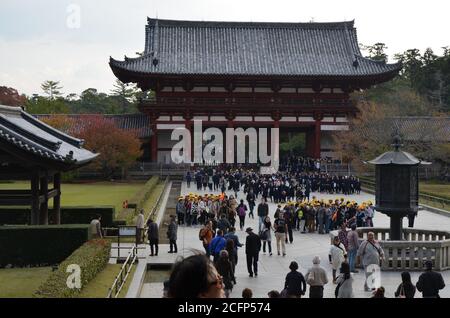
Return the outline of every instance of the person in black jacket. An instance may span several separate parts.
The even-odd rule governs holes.
[[[259,223],[258,230],[259,232],[264,229],[263,228],[265,218],[269,213],[269,208],[264,198],[262,198],[260,203],[257,208],[257,212],[259,219]]]
[[[292,271],[286,275],[285,286],[287,297],[297,298],[301,298],[301,296],[305,294],[306,290],[306,282],[304,277],[301,273],[297,271],[299,266],[297,262],[293,261],[288,268]]]
[[[402,282],[398,287],[395,293],[395,297],[400,298],[414,298],[415,293],[416,291],[416,287],[412,284],[411,279],[410,273],[408,272],[402,272],[401,276],[402,278]]]
[[[215,266],[218,272],[222,277],[224,286],[225,297],[228,298],[233,288],[234,273],[233,268],[232,262],[230,261],[228,252],[225,250],[221,250],[219,258]]]
[[[439,290],[444,289],[445,285],[442,275],[439,273],[432,271],[432,261],[426,261],[425,263],[426,271],[420,275],[418,282],[416,283],[417,291],[422,292],[423,298],[439,298]]]
[[[245,243],[246,250],[247,262],[247,266],[250,278],[251,276],[252,278],[254,273],[255,277],[257,277],[258,272],[258,268],[257,264],[258,262],[259,254],[261,247],[261,240],[259,236],[254,233],[252,228],[247,228],[246,231],[248,235],[246,239],[246,245]],[[252,267],[253,264],[253,269]]]

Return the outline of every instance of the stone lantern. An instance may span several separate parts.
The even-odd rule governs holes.
[[[418,184],[419,179],[418,172],[418,168],[419,164],[427,164],[419,160],[409,153],[400,150],[401,144],[400,136],[394,136],[393,150],[383,154],[368,163],[376,165],[376,204],[375,209],[389,216],[390,218],[390,240],[402,240],[403,224],[403,218],[411,213],[416,213],[418,210],[418,201],[419,197]]]

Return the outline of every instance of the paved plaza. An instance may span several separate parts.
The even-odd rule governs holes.
[[[286,244],[287,256],[283,257],[276,254],[276,241],[272,241],[273,256],[260,252],[258,278],[250,278],[247,271],[245,253],[245,248],[239,249],[238,255],[239,259],[236,269],[236,276],[237,282],[230,297],[241,297],[241,293],[244,288],[251,288],[255,297],[267,297],[267,292],[271,290],[281,291],[284,286],[285,275],[289,272],[288,268],[291,261],[297,261],[300,267],[299,271],[305,274],[307,270],[312,264],[312,258],[316,255],[321,257],[321,264],[327,271],[331,280],[331,268],[328,262],[328,254],[330,246],[330,239],[329,235],[302,233],[295,231],[293,244]],[[195,227],[179,227],[178,236],[179,255],[188,256],[192,253],[192,249],[197,249],[203,251],[202,245],[198,238],[200,226]],[[420,211],[415,226],[419,228],[434,230],[450,230],[450,218],[440,215],[425,211]],[[382,272],[381,283],[385,288],[387,297],[394,297],[394,292],[401,281],[400,272]],[[364,292],[363,286],[365,277],[361,270],[359,273],[353,274],[355,280],[354,285],[355,297],[370,297],[371,293]],[[162,284],[144,284],[140,297],[160,297],[162,289]],[[175,255],[167,254],[168,246],[160,246],[160,257],[147,260],[153,262],[170,263],[175,259]],[[374,223],[375,227],[389,227],[389,218],[381,213],[376,213]],[[370,200],[375,201],[373,195],[365,193],[344,197],[358,202]],[[189,189],[184,181],[182,188],[182,194],[194,193],[203,194],[212,192],[198,191],[193,183]],[[331,281],[325,287],[324,297],[334,297],[335,285]],[[331,195],[316,193],[310,194],[315,196],[319,199],[339,198],[343,195]],[[257,218],[250,220],[247,216],[245,227],[259,228]],[[246,233],[238,229],[237,233],[241,243],[245,243]],[[276,209],[276,204],[269,201],[270,215],[273,221],[273,215]],[[450,285],[450,270],[443,272],[445,283]],[[450,297],[450,288],[448,285],[441,293],[441,297]],[[420,272],[411,272],[413,284],[417,281]],[[245,199],[244,192],[238,193],[238,199]],[[148,247],[140,253],[148,255]],[[415,297],[421,297],[421,293],[417,293]],[[403,225],[407,226],[406,218]],[[233,192],[227,192],[229,196]]]

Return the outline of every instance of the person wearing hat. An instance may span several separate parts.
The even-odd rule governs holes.
[[[425,268],[426,268],[425,272],[421,274],[417,283],[416,282],[417,291],[422,292],[423,298],[440,298],[439,294],[439,290],[444,289],[445,285],[443,278],[441,274],[432,270],[433,266],[432,261],[428,260],[425,263]]]
[[[247,262],[247,268],[249,273],[249,277],[253,277],[253,275],[257,278],[258,272],[258,265],[259,253],[261,249],[261,239],[257,234],[253,233],[253,229],[250,227],[246,229],[247,236],[245,246]]]

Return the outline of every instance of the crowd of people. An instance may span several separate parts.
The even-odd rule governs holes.
[[[245,194],[252,192],[256,196],[262,195],[266,200],[277,203],[297,199],[309,198],[311,193],[315,192],[350,195],[361,191],[361,184],[359,178],[351,175],[347,176],[334,175],[321,171],[320,169],[314,170],[305,169],[303,165],[287,166],[282,166],[278,173],[270,174],[261,174],[255,169],[222,165],[223,166],[198,168],[192,171],[187,171],[186,178],[188,188],[194,183],[198,191],[204,190],[225,192],[226,190],[235,192],[235,197],[242,188]]]
[[[196,254],[180,260],[175,264],[169,280],[164,283],[164,297],[177,298],[223,298],[229,296],[233,284],[228,277],[222,274],[228,274],[230,265],[225,259],[225,250],[220,259],[216,264],[203,254]],[[286,276],[282,291],[272,290],[267,293],[268,298],[300,298],[305,296],[309,285],[309,298],[323,298],[324,286],[329,283],[326,271],[320,264],[320,257],[314,256],[313,264],[308,270],[305,276],[300,272],[298,262],[292,261],[289,266],[289,271]],[[423,298],[439,298],[439,292],[446,286],[440,273],[433,271],[432,261],[426,261],[425,266],[425,271],[420,275],[416,284],[413,283],[409,272],[402,272],[400,282],[394,293],[395,298],[414,298],[417,291],[422,293]],[[340,273],[335,282],[334,297],[339,298],[354,298],[353,286],[354,280],[348,263],[344,260],[340,267]],[[386,298],[386,289],[382,286],[371,289],[372,298]],[[252,290],[245,287],[242,291],[242,298],[253,298]]]
[[[255,213],[259,221],[258,233],[273,228],[271,216],[275,221],[277,227],[284,228],[287,235],[285,241],[292,243],[293,239],[292,231],[310,232],[317,232],[324,235],[332,230],[339,229],[343,223],[350,226],[354,223],[358,227],[373,227],[373,219],[375,215],[375,210],[372,202],[370,201],[360,203],[340,198],[325,200],[320,200],[313,196],[311,199],[300,197],[296,200],[279,203],[273,216],[269,215],[269,207],[264,195],[258,200],[256,195],[251,191],[246,195],[246,199],[237,200],[233,194],[229,196],[224,193],[218,194],[190,194],[179,197],[176,207],[176,212],[179,225],[193,226],[198,225],[205,225],[210,221],[214,230],[218,228],[225,231],[238,225],[242,231],[245,227],[246,218],[255,218]]]
[[[229,297],[237,282],[235,273],[238,262],[238,249],[244,247],[248,274],[252,278],[258,277],[259,252],[272,256],[275,252],[280,257],[287,257],[286,244],[293,244],[294,232],[325,234],[335,231],[336,235],[331,244],[328,259],[331,269],[329,275],[321,265],[321,257],[314,257],[312,265],[304,275],[300,272],[298,263],[291,261],[282,291],[273,290],[268,293],[268,297],[303,297],[309,288],[309,298],[323,298],[324,286],[330,283],[335,285],[335,298],[353,298],[353,276],[359,265],[364,271],[366,276],[364,290],[373,293],[374,298],[386,297],[384,287],[367,286],[367,278],[371,275],[373,266],[379,266],[384,259],[384,251],[371,232],[361,244],[356,228],[373,227],[375,211],[372,201],[358,202],[347,200],[343,197],[331,199],[319,199],[311,195],[312,191],[346,195],[360,192],[359,178],[351,176],[333,176],[321,171],[321,162],[303,158],[290,158],[281,163],[281,171],[271,175],[262,175],[253,170],[226,166],[211,168],[201,168],[187,173],[186,178],[188,189],[194,181],[197,191],[209,191],[209,194],[190,193],[179,197],[176,206],[176,216],[171,216],[167,234],[170,241],[170,253],[177,253],[176,232],[179,226],[198,228],[198,239],[205,252],[182,259],[174,266],[170,279],[165,285],[167,296],[184,298],[201,297]],[[408,272],[402,273],[402,281],[395,293],[395,297],[406,298],[414,297],[416,290],[422,292],[424,297],[438,297],[440,291],[445,285],[441,275],[432,271],[432,264],[426,263],[427,270],[414,285]],[[157,228],[151,219],[147,225],[151,256],[158,254]],[[257,219],[257,228],[245,226],[248,218]],[[236,229],[247,233],[245,242],[240,242]],[[252,298],[252,291],[246,287],[241,294],[245,298]],[[268,201],[276,204],[276,209],[271,215]],[[272,251],[272,241],[277,242]]]

